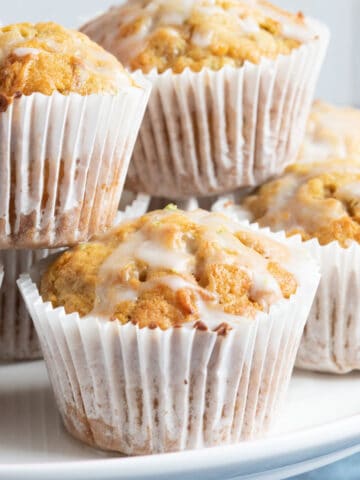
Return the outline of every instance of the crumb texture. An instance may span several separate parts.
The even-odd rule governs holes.
[[[95,315],[124,323],[131,322],[141,327],[165,329],[191,322],[198,322],[199,328],[205,327],[200,321],[205,320],[208,327],[213,323],[214,328],[240,317],[252,319],[261,311],[268,312],[271,306],[282,299],[287,299],[297,291],[297,280],[288,268],[292,261],[291,252],[287,246],[233,222],[225,216],[199,210],[188,214],[179,210],[166,209],[152,212],[136,220],[122,224],[111,232],[88,243],[80,245],[64,253],[48,268],[41,281],[41,295],[45,301],[51,301],[54,307],[64,306],[67,313],[79,312],[80,316]]]
[[[108,12],[85,25],[82,30],[101,45],[120,59],[125,65],[133,70],[142,69],[145,73],[155,68],[161,73],[168,69],[180,74],[187,67],[194,71],[200,71],[204,66],[216,71],[227,65],[239,67],[246,61],[258,64],[263,57],[274,59],[281,54],[287,55],[294,49],[314,39],[316,35],[302,14],[292,14],[275,7],[265,0],[169,0],[132,0],[119,7],[112,8]]]
[[[36,92],[49,95],[56,91],[65,95],[73,92],[83,95],[102,93],[116,94],[122,85],[131,85],[133,81],[116,58],[92,41],[84,34],[66,29],[54,23],[40,23],[36,24],[22,23],[7,26],[0,28],[0,97],[3,109],[9,99],[23,95],[30,95]]]
[[[253,195],[244,200],[243,206],[246,211],[250,212],[253,220],[276,231],[285,230],[288,235],[301,234],[304,240],[316,237],[322,246],[337,240],[343,247],[347,247],[351,241],[360,242],[360,163],[355,160],[345,160],[341,159],[310,164],[297,164],[288,168],[285,174],[280,178],[264,185]]]

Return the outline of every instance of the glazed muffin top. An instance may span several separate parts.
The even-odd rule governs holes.
[[[311,162],[325,160],[333,157],[342,158],[346,158],[350,156],[356,157],[360,156],[360,110],[348,107],[338,107],[319,101],[315,101],[309,119],[305,138],[299,156],[299,161],[309,161]]]
[[[333,160],[311,164],[297,164],[289,167],[283,176],[262,186],[257,193],[245,199],[242,208],[251,215],[251,220],[276,231],[285,230],[289,236],[300,233],[304,241],[316,237],[321,245],[325,245],[337,240],[345,249],[353,241],[360,242],[360,165],[354,160]]]
[[[245,319],[254,319],[259,312],[268,312],[272,305],[283,299],[288,299],[298,288],[297,273],[293,271],[295,263],[293,252],[288,246],[233,222],[225,216],[200,210],[187,213],[170,206],[163,210],[152,212],[136,220],[124,223],[106,235],[65,252],[47,269],[40,282],[40,293],[45,301],[51,301],[54,307],[64,306],[66,313],[78,312],[82,317],[92,315],[144,327],[165,329],[191,322],[198,328],[226,329],[230,324]]]
[[[123,5],[114,8],[84,26],[83,31],[122,61],[124,65],[133,70],[140,69],[147,73],[154,68],[161,73],[170,68],[174,73],[180,73],[187,67],[194,71],[200,71],[204,66],[216,71],[226,65],[240,67],[247,61],[258,64],[263,56],[272,59],[281,54],[288,54],[294,49],[316,38],[316,34],[301,13],[294,15],[275,7],[264,0],[130,0]]]
[[[73,92],[83,95],[98,93],[116,94],[121,86],[132,85],[132,79],[124,69],[118,60],[83,34],[78,32],[66,29],[54,23],[42,23],[36,24],[22,23],[7,26],[0,28],[0,96],[2,108],[10,99],[23,95],[30,95],[36,92],[49,95],[56,91],[66,95]]]

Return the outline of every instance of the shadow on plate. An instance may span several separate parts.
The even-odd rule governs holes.
[[[34,375],[32,383],[31,373],[24,379],[22,375],[22,365],[8,366],[6,378],[0,378],[0,463],[20,463],[65,460],[83,460],[110,457],[114,457],[114,454],[107,454],[84,445],[71,437],[64,428],[59,414],[46,376],[45,369],[40,379]],[[13,375],[13,381],[9,381],[11,375]]]

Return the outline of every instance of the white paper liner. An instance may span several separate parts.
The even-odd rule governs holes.
[[[36,332],[21,295],[17,287],[16,282],[20,274],[27,272],[34,263],[45,257],[49,254],[49,250],[39,250],[35,251],[25,250],[0,250],[0,262],[3,266],[4,271],[3,280],[0,290],[0,361],[31,360],[42,357],[41,351]]]
[[[139,328],[131,324],[123,326],[118,322],[110,322],[95,318],[80,319],[78,314],[66,315],[63,308],[54,309],[50,304],[42,301],[36,285],[28,275],[22,276],[18,283],[38,332],[49,373],[63,420],[70,433],[88,444],[129,454],[144,454],[173,451],[232,443],[262,435],[267,431],[286,393],[298,346],[319,280],[317,269],[310,256],[305,254],[297,276],[299,285],[296,295],[273,306],[268,314],[260,313],[254,321],[244,319],[232,324],[233,329],[224,336],[211,330],[216,326],[201,318],[211,329],[204,331],[189,325],[164,331]],[[276,237],[298,247],[300,239],[284,240],[283,236]]]
[[[360,368],[360,244],[353,242],[348,249],[343,249],[337,241],[322,247],[317,240],[311,240],[303,244],[319,263],[322,276],[317,295],[306,326],[296,362],[297,367],[313,370],[343,374]]]
[[[329,40],[329,31],[323,24],[311,21],[319,35],[318,39],[303,45],[287,56],[281,55],[275,60],[263,59],[258,66],[248,62],[241,68],[226,67],[216,72],[205,68],[199,73],[186,70],[180,74],[174,74],[169,70],[159,75],[155,69],[145,76],[153,83],[153,89],[130,166],[126,184],[129,190],[146,193],[155,197],[184,198],[188,196],[209,196],[234,190],[238,188],[259,185],[271,177],[280,174],[288,164],[295,160],[301,144],[319,73]]]
[[[83,96],[76,94],[65,96],[58,93],[48,96],[37,93],[15,99],[5,112],[0,114],[0,248],[26,248],[63,246],[87,240],[95,233],[99,233],[112,225],[117,211],[129,162],[151,89],[150,83],[137,74],[134,79],[140,87],[125,87],[116,95],[97,95]]]
[[[297,367],[310,370],[335,373],[347,373],[351,371],[360,369],[360,258],[360,245],[353,241],[348,249],[342,248],[337,241],[324,246],[320,245],[316,238],[302,243],[319,265],[321,274],[321,279],[315,300],[313,304],[300,346],[296,362]],[[244,221],[248,213],[233,202],[231,198],[223,197],[214,204],[212,211],[223,213],[238,221]]]

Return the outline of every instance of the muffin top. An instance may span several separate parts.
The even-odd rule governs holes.
[[[83,95],[102,93],[116,94],[122,86],[132,85],[132,80],[117,59],[92,41],[82,33],[66,29],[54,23],[42,23],[36,24],[22,23],[7,26],[0,28],[0,106],[4,108],[12,98],[37,92],[47,95],[57,91],[65,95],[74,92]]]
[[[131,322],[141,327],[165,329],[191,323],[198,328],[226,329],[232,323],[246,319],[253,320],[259,312],[268,312],[272,305],[295,294],[298,287],[297,276],[293,272],[295,257],[288,246],[233,222],[225,216],[198,210],[187,214],[171,206],[163,210],[152,212],[138,219],[124,223],[106,235],[67,251],[58,257],[43,275],[40,284],[40,293],[45,301],[51,301],[54,307],[64,306],[66,313],[78,312],[82,317],[93,315],[106,319],[117,320],[124,324]]]
[[[348,107],[337,107],[320,101],[316,101],[313,106],[309,119],[307,127],[306,136],[300,152],[299,161],[308,161],[312,162],[331,159],[331,157],[344,158],[351,156],[356,157],[360,156],[360,110]]]
[[[108,12],[85,25],[81,30],[119,58],[123,64],[133,70],[140,69],[147,73],[154,68],[161,73],[170,68],[174,73],[180,73],[187,67],[194,71],[200,71],[204,66],[216,71],[226,65],[240,67],[247,61],[258,64],[263,56],[274,60],[279,54],[288,54],[294,49],[316,38],[316,34],[302,14],[291,14],[273,6],[265,0],[130,0],[121,6],[112,8]]]
[[[245,211],[250,212],[251,218],[262,226],[267,226],[276,231],[285,230],[289,236],[300,233],[305,241],[311,238],[318,238],[320,244],[325,245],[337,240],[345,249],[353,241],[360,242],[360,164],[352,160],[333,160],[311,164],[298,164],[288,167],[285,174],[280,178],[262,186],[255,195],[248,197],[243,204]]]

